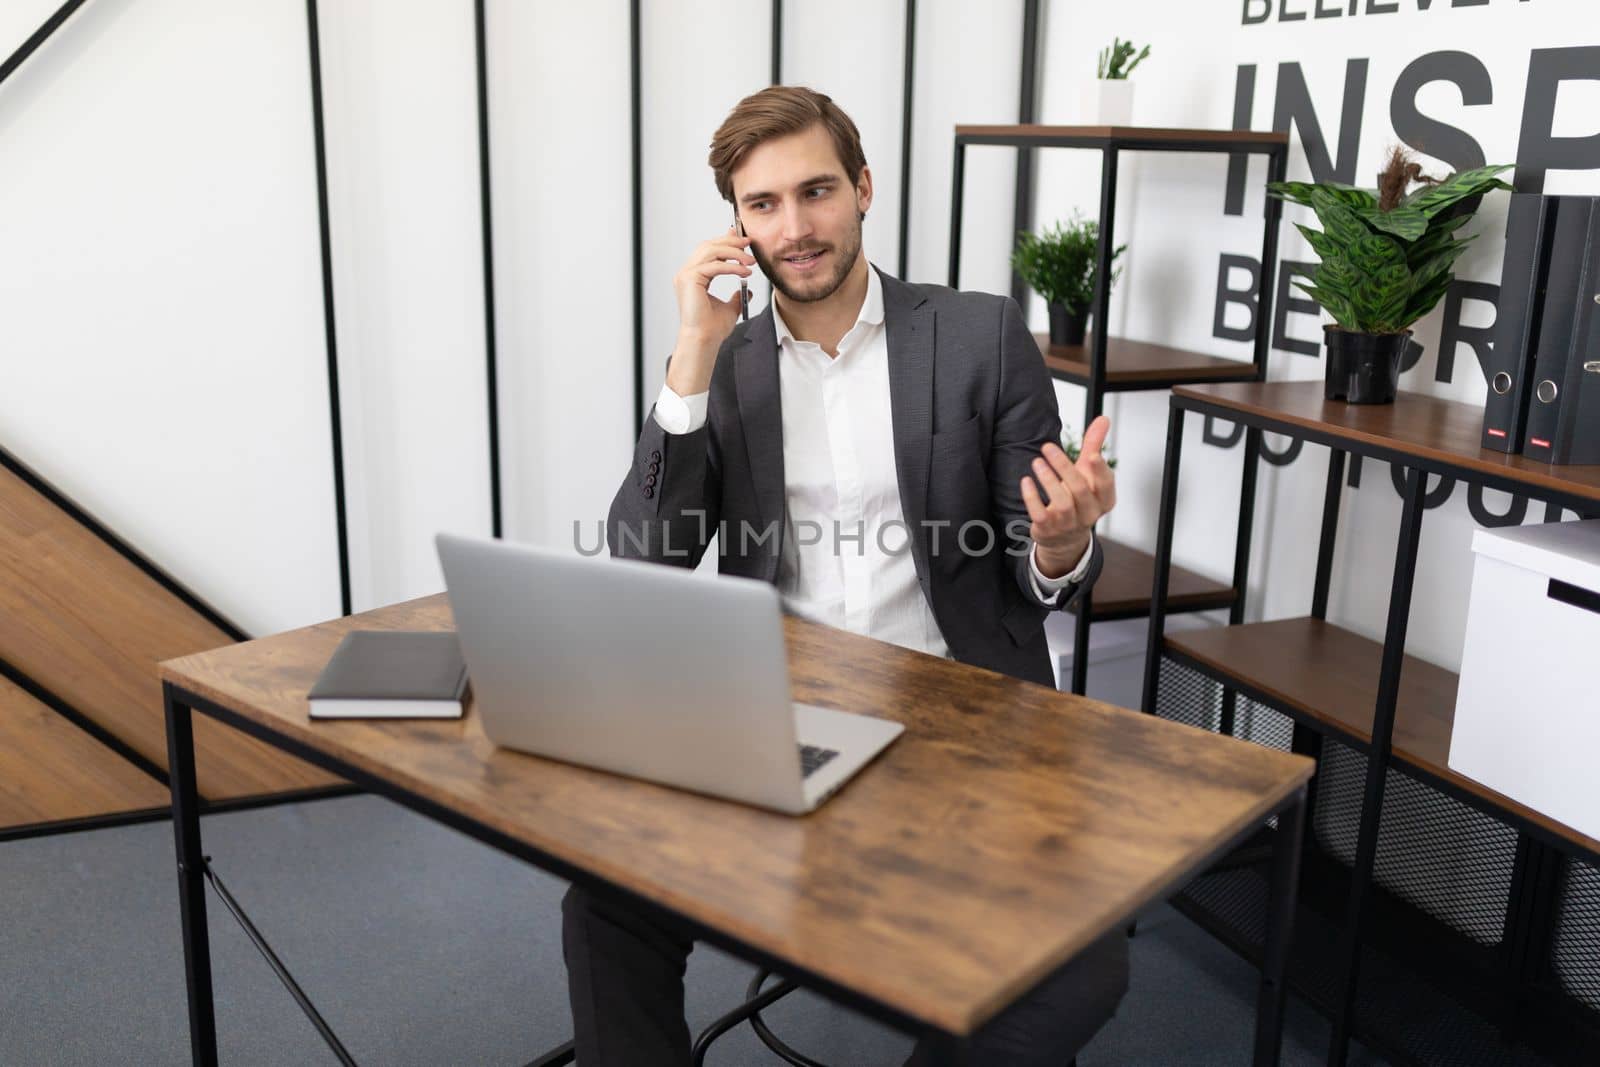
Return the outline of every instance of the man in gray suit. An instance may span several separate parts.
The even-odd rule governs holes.
[[[773,87],[740,101],[713,138],[710,160],[719,191],[734,207],[736,224],[698,247],[674,279],[681,324],[663,389],[643,428],[629,473],[614,498],[606,530],[613,554],[693,568],[716,537],[719,571],[775,582],[788,610],[807,618],[1046,685],[1054,685],[1042,620],[1073,602],[1098,576],[1102,556],[1091,526],[1115,505],[1115,482],[1101,451],[1110,424],[1103,415],[1088,427],[1076,462],[1059,447],[1061,427],[1051,381],[1018,307],[1010,298],[905,283],[870,267],[861,250],[862,223],[872,202],[872,181],[853,122],[826,96],[801,88]],[[691,942],[665,918],[619,907],[574,889],[564,903],[564,936],[580,1064],[687,1064],[682,978]],[[990,1028],[978,1043],[980,1063],[1061,1065],[1109,1018],[1127,984],[1126,942],[1120,934],[1093,948]],[[719,300],[708,291],[717,277],[749,277],[758,265],[776,290],[768,309],[741,324],[742,294]]]

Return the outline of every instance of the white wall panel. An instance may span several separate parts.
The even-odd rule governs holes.
[[[950,0],[924,0],[918,7],[915,83],[910,274],[912,280],[947,283],[954,127],[959,124],[1014,123],[1018,118],[1023,3],[1019,0],[979,4]],[[1005,239],[1011,228],[1014,199],[1015,150],[979,146],[967,150],[960,287],[1002,293],[1010,292],[1009,246]]]
[[[730,5],[709,0],[680,0],[670,4],[644,3],[642,23],[642,126],[644,254],[644,401],[647,411],[664,381],[665,363],[677,336],[678,316],[671,278],[700,242],[724,232],[732,223],[732,209],[717,193],[707,159],[711,137],[738,100],[770,83],[771,6],[764,3]],[[759,311],[768,300],[768,287],[758,271],[751,284],[754,310]],[[712,290],[719,297],[730,295],[736,284],[724,277]]]
[[[487,535],[491,519],[473,4],[459,0],[339,0],[319,5],[330,219],[354,606],[357,611],[442,590],[433,537],[441,527]]]
[[[307,623],[339,612],[304,6],[265,0],[218,4],[188,0],[100,0],[81,11],[0,88],[0,320],[5,324],[0,360],[0,443],[245,628],[264,632]]]
[[[904,4],[889,2],[863,4],[849,0],[812,0],[785,8],[782,73],[785,84],[809,86],[830,96],[856,123],[874,185],[874,201],[863,228],[863,250],[870,261],[893,276],[898,274],[899,218],[903,164],[901,157],[901,123],[904,76]],[[824,28],[849,26],[849,33],[823,32]]]
[[[0,62],[8,57],[60,8],[60,0],[8,0],[0,6]],[[50,47],[47,41],[43,48]]]
[[[558,547],[572,547],[574,521],[583,523],[585,546],[595,545],[594,524],[605,516],[612,495],[627,471],[637,427],[633,413],[633,372],[629,13],[627,0],[573,5],[497,0],[487,10],[497,302],[501,372],[501,433],[506,493],[506,537]],[[665,357],[672,334],[646,349]]]

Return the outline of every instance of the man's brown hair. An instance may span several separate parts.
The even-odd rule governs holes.
[[[755,147],[767,141],[797,133],[819,124],[828,132],[850,183],[855,186],[866,163],[855,123],[829,97],[808,88],[796,86],[772,86],[746,97],[735,106],[713,136],[708,162],[713,170],[717,189],[726,201],[733,202],[732,174]]]

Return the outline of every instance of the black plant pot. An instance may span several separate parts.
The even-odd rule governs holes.
[[[1080,346],[1084,344],[1086,330],[1087,314],[1074,313],[1066,305],[1058,303],[1050,303],[1048,307],[1049,315],[1049,338],[1052,345]]]
[[[1398,383],[1400,363],[1411,337],[1411,330],[1390,334],[1371,334],[1347,331],[1335,325],[1324,326],[1326,355],[1325,397],[1330,400],[1343,400],[1353,404],[1385,404],[1394,402]]]

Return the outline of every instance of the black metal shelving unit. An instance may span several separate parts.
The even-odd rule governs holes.
[[[949,286],[959,286],[965,155],[969,146],[1001,146],[1019,149],[1019,162],[1034,148],[1061,148],[1100,151],[1102,160],[1098,219],[1099,237],[1092,335],[1087,346],[1053,346],[1045,335],[1037,335],[1051,376],[1086,388],[1084,428],[1100,413],[1108,392],[1168,389],[1177,384],[1264,380],[1266,375],[1281,202],[1268,196],[1265,205],[1258,309],[1252,361],[1245,362],[1177,348],[1109,336],[1110,289],[1102,281],[1109,277],[1113,250],[1119,155],[1124,152],[1168,152],[1266,156],[1268,181],[1282,181],[1287,170],[1288,134],[1280,132],[1097,126],[957,125],[955,135],[949,266]],[[1101,537],[1106,562],[1094,589],[1078,600],[1071,691],[1085,693],[1091,621],[1148,616],[1153,556]],[[1227,586],[1181,568],[1173,571],[1167,612],[1231,609],[1231,622],[1241,622],[1243,561],[1237,561],[1233,583]],[[1247,481],[1241,499],[1253,498],[1254,486]]]
[[[1333,1021],[1328,1063],[1344,1064],[1351,1036],[1360,1038],[1401,1063],[1542,1065],[1600,1063],[1600,843],[1451,770],[1448,760],[1458,676],[1404,653],[1428,477],[1433,474],[1546,502],[1548,522],[1566,510],[1600,516],[1600,467],[1555,467],[1478,448],[1483,411],[1476,406],[1402,392],[1394,405],[1367,407],[1324,401],[1322,382],[1213,384],[1175,389],[1171,396],[1142,710],[1317,758],[1311,791],[1291,984]],[[1265,431],[1329,448],[1322,523],[1310,615],[1165,636],[1165,565],[1171,558],[1184,419],[1191,412],[1245,425],[1245,482],[1252,485]],[[1404,496],[1385,634],[1379,643],[1326,621],[1346,458],[1353,455],[1387,462],[1404,471]],[[1175,905],[1248,958],[1259,957],[1264,872],[1259,856],[1247,850],[1187,887]],[[1245,498],[1236,548],[1241,562],[1249,559],[1253,499]]]

